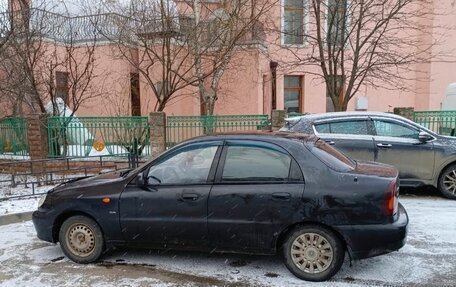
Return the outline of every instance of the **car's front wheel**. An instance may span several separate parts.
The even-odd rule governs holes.
[[[330,278],[338,272],[341,267],[344,260],[345,252],[344,246],[336,235],[328,229],[320,226],[301,226],[290,232],[283,245],[283,252],[285,265],[293,274],[299,278],[310,281],[324,281]]]
[[[442,195],[447,198],[456,200],[456,164],[453,164],[445,169],[441,175],[439,179],[439,181],[438,188]]]
[[[98,224],[93,220],[85,216],[73,216],[64,221],[59,232],[59,239],[61,247],[65,255],[74,262],[84,264],[96,261],[102,254],[104,246],[104,242],[102,232]]]

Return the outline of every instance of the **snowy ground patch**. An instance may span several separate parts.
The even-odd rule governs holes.
[[[34,196],[34,194],[43,194],[57,185],[70,179],[75,178],[82,177],[86,175],[83,173],[76,173],[74,174],[46,174],[45,176],[21,175],[4,174],[0,174],[0,199],[5,198],[30,195],[28,196]]]
[[[456,201],[447,200],[436,197],[412,197],[401,197],[401,202],[407,209],[410,219],[409,232],[407,245],[398,252],[356,262],[351,268],[347,259],[341,270],[330,282],[320,283],[303,282],[292,275],[284,266],[279,256],[252,256],[229,254],[211,254],[192,252],[156,251],[121,249],[104,256],[99,264],[78,265],[65,258],[59,246],[38,240],[31,222],[0,226],[0,286],[183,286],[354,286],[454,286],[456,279]]]
[[[0,216],[5,215],[16,213],[28,212],[33,211],[37,209],[38,202],[41,196],[37,196],[33,197],[25,198],[20,198],[12,200],[6,200],[0,201]]]

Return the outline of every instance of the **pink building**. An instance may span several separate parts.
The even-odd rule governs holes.
[[[242,49],[236,50],[221,80],[214,114],[270,114],[272,109],[284,109],[290,112],[323,112],[331,110],[331,102],[326,96],[326,87],[321,78],[315,75],[319,72],[318,68],[305,65],[290,65],[296,61],[295,55],[305,54],[312,48],[304,34],[311,34],[315,28],[308,11],[311,0],[278,0],[261,18],[262,35],[249,39],[248,45],[242,41]],[[428,53],[436,56],[433,60],[423,63],[412,63],[406,76],[407,80],[404,84],[408,89],[398,90],[385,84],[376,86],[367,83],[362,85],[348,105],[349,110],[391,111],[395,107],[412,107],[418,110],[440,110],[445,97],[447,89],[456,79],[453,73],[456,66],[449,54],[442,58],[437,56],[456,48],[456,30],[451,29],[456,8],[450,1],[434,1],[427,6],[428,11],[446,11],[441,14],[436,12],[433,16],[421,20],[429,27],[434,27],[434,33],[428,33],[428,30],[413,34],[417,43],[430,44],[437,36],[442,44],[433,46]],[[96,80],[92,81],[88,93],[98,94],[82,102],[76,114],[82,116],[144,115],[156,109],[156,99],[146,78],[139,72],[111,40],[98,35],[98,39],[95,45],[93,74]],[[74,45],[75,54],[82,62],[91,35],[84,35],[89,23],[101,14],[109,11],[93,9],[89,11],[78,6],[78,0],[68,1],[67,5],[62,8],[60,1],[49,2],[32,3],[32,8],[47,8],[51,11],[65,16],[65,23],[83,23],[83,26],[70,25],[72,32],[77,32],[77,45]],[[176,93],[166,106],[165,111],[168,115],[198,115],[202,112],[197,86],[189,85]],[[71,108],[72,89],[67,66],[63,65],[55,69],[55,96],[65,98]],[[61,57],[65,57],[67,51],[64,40],[55,40],[46,42]],[[169,7],[180,17],[181,22],[188,8],[185,3],[178,1]],[[213,10],[221,7],[223,1],[212,0],[205,4]],[[0,8],[6,8],[9,14],[14,7],[5,0],[0,0]],[[0,112],[0,116],[11,115],[11,106],[6,104]],[[128,55],[140,58],[144,55],[140,49]],[[43,89],[44,102],[51,101]],[[160,79],[157,73],[155,87],[160,86]],[[305,32],[301,34],[295,33],[297,29]],[[55,26],[57,22],[49,23]]]

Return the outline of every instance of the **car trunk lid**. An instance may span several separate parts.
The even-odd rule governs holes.
[[[361,174],[378,176],[383,177],[394,178],[398,177],[398,170],[394,167],[390,165],[379,163],[374,162],[362,161],[355,160],[356,166],[354,170],[353,169],[353,173]]]

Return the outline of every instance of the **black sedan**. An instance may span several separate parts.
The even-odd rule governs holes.
[[[416,187],[424,185],[431,185],[438,188],[442,195],[448,198],[456,200],[456,137],[452,137],[439,135],[422,126],[402,117],[388,113],[372,112],[338,112],[334,113],[313,114],[287,119],[282,131],[314,134],[350,157],[355,159],[379,162],[395,166],[399,170],[400,186]],[[441,128],[445,127],[443,122]]]
[[[211,251],[262,254],[282,253],[287,268],[299,278],[314,281],[326,280],[338,272],[343,262],[346,250],[354,260],[399,250],[405,243],[408,218],[406,211],[398,202],[398,171],[391,166],[367,162],[355,162],[315,137],[289,133],[261,133],[257,134],[220,135],[195,138],[179,145],[138,169],[84,178],[66,183],[48,192],[33,215],[33,220],[39,239],[51,242],[59,242],[66,256],[77,263],[90,263],[100,258],[104,251],[113,247],[130,246],[153,248],[192,249]]]

